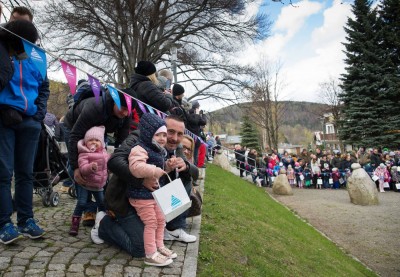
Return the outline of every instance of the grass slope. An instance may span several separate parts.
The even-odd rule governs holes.
[[[287,209],[269,197],[265,191],[242,179],[213,165],[208,165],[207,170],[204,197],[198,266],[198,276],[325,276],[376,276],[375,274],[347,255],[335,245],[297,217]]]

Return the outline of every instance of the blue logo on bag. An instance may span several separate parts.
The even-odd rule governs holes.
[[[176,197],[173,195],[171,195],[171,205],[173,209],[177,208],[178,207],[181,205],[182,205],[182,204],[181,200]]]

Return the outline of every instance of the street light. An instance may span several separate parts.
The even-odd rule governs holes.
[[[173,73],[174,77],[174,83],[177,83],[177,49],[181,47],[181,44],[175,43],[171,43],[170,45],[171,63]]]

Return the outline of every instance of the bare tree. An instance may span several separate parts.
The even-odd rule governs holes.
[[[281,66],[279,62],[273,65],[264,58],[263,57],[256,66],[257,70],[254,74],[254,80],[252,81],[252,85],[248,86],[245,93],[245,97],[250,101],[250,105],[247,105],[246,109],[250,118],[252,119],[255,124],[265,131],[265,137],[263,141],[273,148],[278,149],[279,137],[280,128],[285,109],[284,104],[281,100],[281,90],[283,85],[280,75]]]
[[[246,16],[246,7],[256,0],[181,0],[100,0],[96,1],[86,0],[50,0],[42,14],[41,26],[46,26],[47,47],[69,62],[83,64],[90,67],[91,72],[104,80],[122,86],[127,84],[137,62],[141,60],[148,60],[156,63],[163,62],[166,68],[170,65],[169,54],[172,45],[180,45],[178,56],[179,79],[183,82],[191,82],[194,92],[190,98],[204,99],[212,97],[223,100],[232,100],[236,98],[236,93],[242,89],[244,79],[236,76],[248,73],[248,67],[239,66],[232,57],[244,45],[256,39],[267,36],[270,24],[265,15]]]
[[[340,118],[341,104],[339,97],[339,96],[342,92],[342,90],[340,86],[340,81],[337,80],[332,77],[330,77],[328,81],[321,83],[320,84],[320,91],[319,96],[323,103],[327,105],[328,106],[328,110],[327,111],[332,114],[332,119],[333,117],[332,123],[334,126],[335,130],[337,130],[338,124]]]
[[[339,96],[342,92],[341,86],[341,82],[331,76],[327,82],[320,83],[320,91],[319,96],[323,103],[327,105],[327,110],[321,111],[321,118],[323,118],[325,125],[325,118],[323,114],[327,112],[331,114],[331,118],[330,122],[334,127],[335,133],[337,133],[339,128],[338,124],[340,121],[341,111],[342,105]],[[338,135],[340,147],[344,150],[341,139]]]

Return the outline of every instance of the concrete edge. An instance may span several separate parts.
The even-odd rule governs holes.
[[[201,219],[201,214],[191,218],[192,223],[191,225],[190,234],[197,237],[196,241],[192,243],[188,243],[186,250],[185,257],[182,269],[181,277],[196,277],[197,271],[197,265],[199,250],[200,235]],[[204,178],[199,180],[199,184],[198,188],[202,196],[204,191],[205,169],[201,169],[200,175]]]

